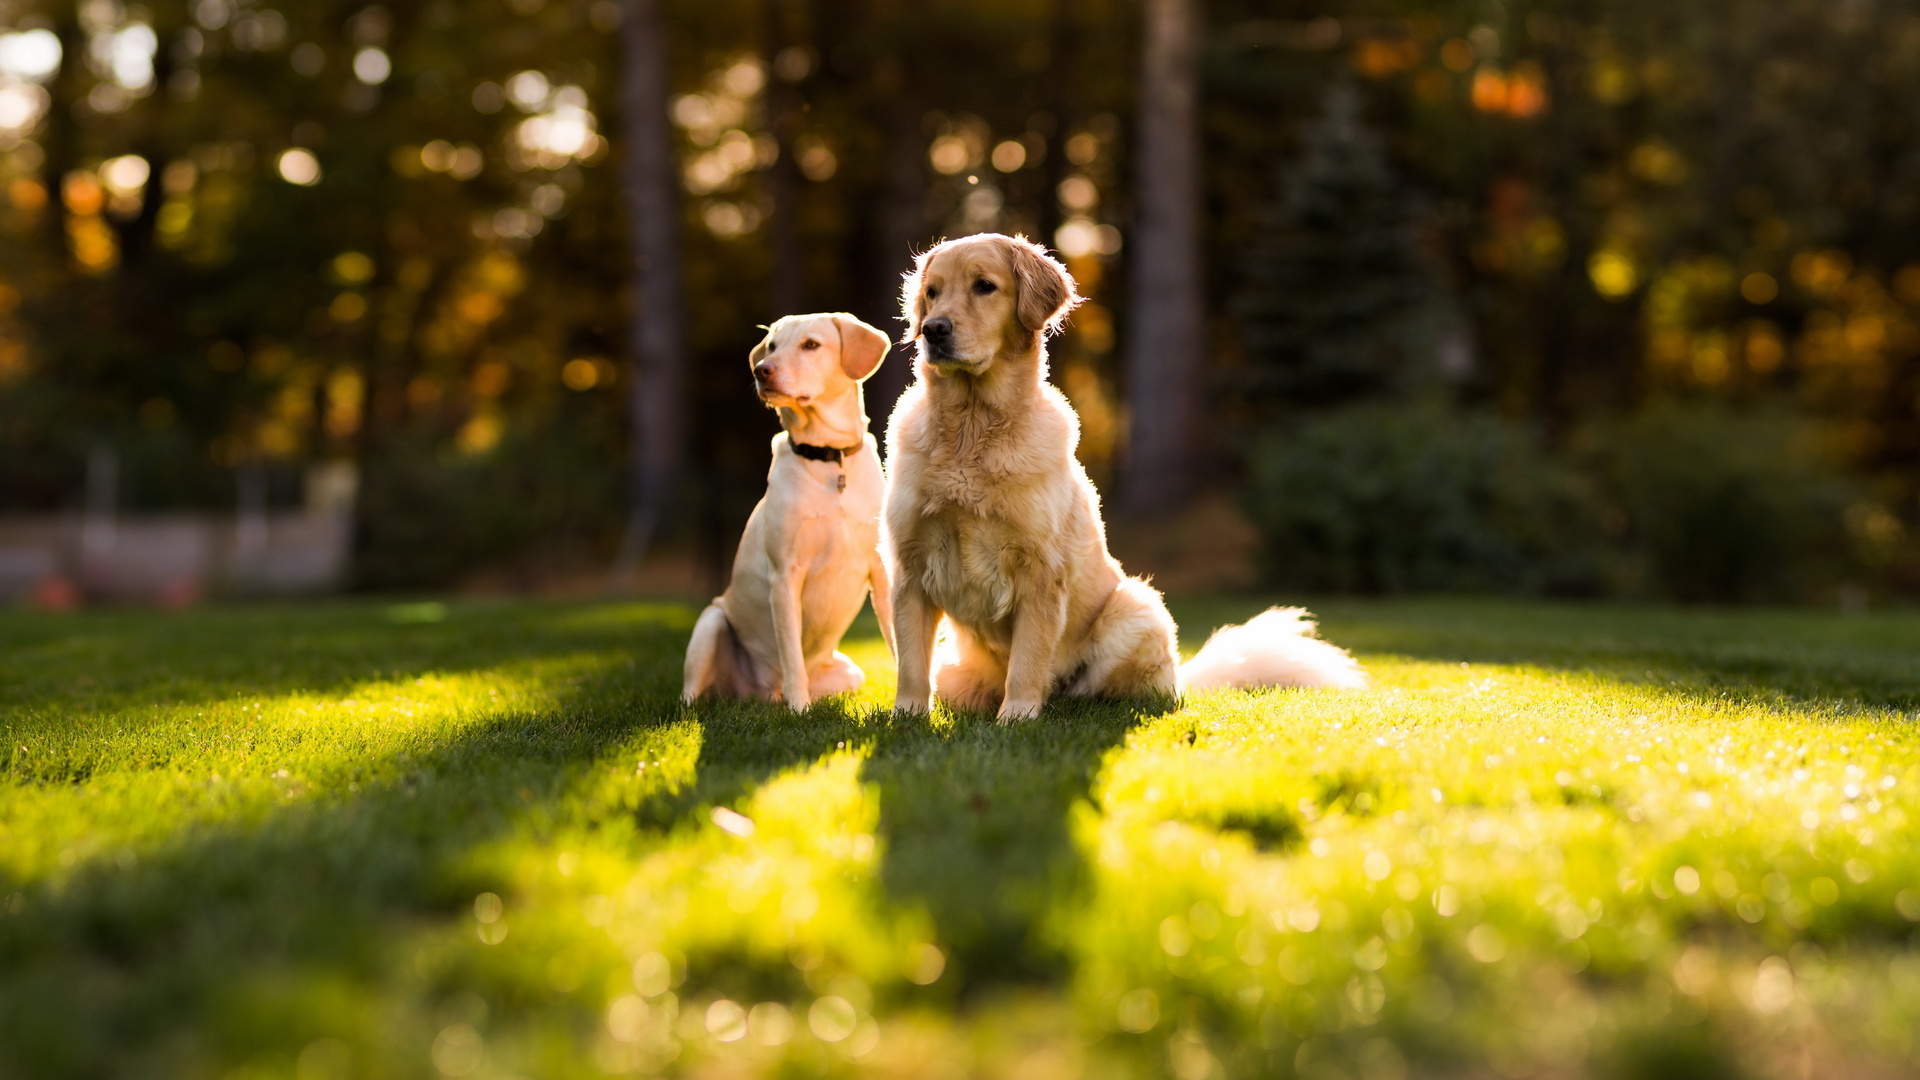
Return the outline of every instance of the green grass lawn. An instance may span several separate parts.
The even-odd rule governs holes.
[[[1068,703],[1019,728],[968,715],[892,721],[890,664],[869,622],[847,646],[872,676],[864,693],[793,716],[767,705],[676,703],[681,651],[695,611],[675,604],[338,604],[166,614],[0,615],[0,1077],[556,1077],[609,1075],[1090,1078],[1902,1076],[1920,1070],[1920,615],[1782,611],[1731,613],[1463,601],[1323,604],[1326,635],[1360,652],[1376,679],[1368,692],[1217,693],[1172,706]],[[1244,601],[1175,605],[1189,639],[1258,607]]]

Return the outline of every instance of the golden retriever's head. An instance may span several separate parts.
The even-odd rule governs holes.
[[[1069,272],[1039,245],[1018,236],[980,234],[941,243],[919,256],[903,287],[903,312],[908,328],[903,341],[920,340],[922,357],[937,368],[983,373],[1003,356],[1034,353],[1044,332],[1057,331],[1068,313],[1081,301]]]
[[[875,372],[890,347],[889,339],[878,330],[846,312],[785,316],[768,327],[767,337],[750,351],[750,365],[760,399],[771,407],[797,408],[855,386]]]

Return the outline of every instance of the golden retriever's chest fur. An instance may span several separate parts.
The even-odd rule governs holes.
[[[940,610],[993,639],[1036,581],[1066,579],[1082,546],[1084,502],[1073,482],[1072,451],[1075,429],[1065,404],[1042,392],[1034,408],[1012,412],[982,408],[933,407],[925,398],[914,401],[901,434],[889,523],[903,573],[914,576]]]
[[[919,464],[915,481],[927,511],[955,510],[984,517],[1004,517],[1010,489],[1024,484],[1032,471],[1031,451],[1021,442],[1031,424],[1024,418],[1011,418],[985,408],[955,409],[938,424],[923,424],[910,447]]]

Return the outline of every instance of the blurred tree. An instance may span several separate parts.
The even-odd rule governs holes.
[[[1438,375],[1432,314],[1438,291],[1431,259],[1422,249],[1416,227],[1416,196],[1392,173],[1380,139],[1364,125],[1357,88],[1343,81],[1327,93],[1323,115],[1306,127],[1300,160],[1280,171],[1281,200],[1267,233],[1248,246],[1242,287],[1235,306],[1247,359],[1240,384],[1267,409],[1304,409],[1397,395]]]
[[[685,351],[678,186],[668,119],[669,65],[660,0],[625,0],[621,84],[625,146],[622,185],[630,232],[633,295],[628,337],[634,372],[628,388],[632,452],[631,507],[616,567],[616,582],[627,582],[672,506],[683,455],[685,396]]]
[[[646,36],[624,0],[332,5],[315,0],[177,0],[141,7],[105,0],[0,0],[0,507],[40,510],[76,502],[90,447],[118,446],[128,506],[232,508],[241,472],[266,473],[274,502],[296,499],[303,468],[350,459],[362,476],[364,584],[451,582],[485,565],[603,564],[631,519],[651,538],[710,552],[717,575],[759,490],[772,423],[739,367],[761,324],[797,305],[841,306],[888,326],[912,248],[979,228],[1041,232],[1093,296],[1054,348],[1054,374],[1084,417],[1083,451],[1097,472],[1127,428],[1116,390],[1132,401],[1130,507],[1168,508],[1202,476],[1233,477],[1273,414],[1237,379],[1258,373],[1297,408],[1396,393],[1438,353],[1458,377],[1452,393],[1571,445],[1598,422],[1665,398],[1791,404],[1865,480],[1846,512],[1896,576],[1920,509],[1920,125],[1916,3],[1620,4],[1211,0],[1204,33],[1191,0],[1049,2],[646,0],[659,32]],[[624,108],[622,32],[657,48],[652,105]],[[1345,80],[1375,140],[1334,138],[1326,93]],[[868,394],[878,428],[911,370],[904,354],[885,367]],[[627,165],[649,153],[655,180],[644,215]],[[1400,316],[1426,288],[1457,323]],[[663,286],[660,264],[684,278],[676,300],[650,295]],[[678,230],[678,255],[644,253]],[[652,150],[629,129],[653,116]]]
[[[1198,0],[1146,0],[1137,133],[1137,186],[1131,260],[1132,321],[1127,364],[1130,433],[1124,489],[1127,509],[1138,517],[1165,514],[1178,508],[1191,494],[1194,426],[1206,361],[1199,238],[1201,148],[1198,129],[1199,92],[1198,55],[1202,31]]]

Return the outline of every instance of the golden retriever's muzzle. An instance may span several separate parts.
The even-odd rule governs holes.
[[[955,354],[954,329],[951,319],[944,315],[925,320],[921,329],[928,359],[938,364],[965,364],[970,362]]]

